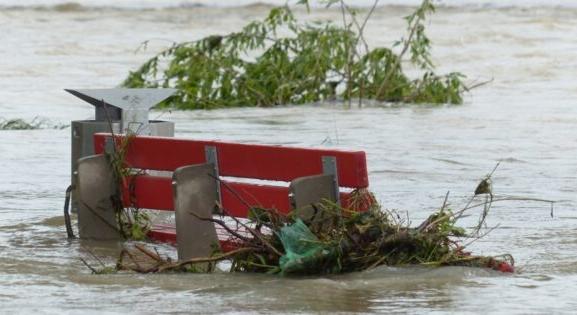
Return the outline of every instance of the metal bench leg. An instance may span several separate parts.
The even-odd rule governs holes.
[[[322,221],[325,217],[321,214],[315,213],[315,206],[325,199],[335,202],[336,204],[340,204],[339,187],[336,161],[335,157],[326,156],[322,158],[323,170],[323,175],[317,175],[298,178],[292,181],[289,186],[289,196],[292,207],[303,221],[313,223],[317,221]]]
[[[173,183],[174,203],[176,215],[176,232],[178,252],[178,257],[181,261],[199,257],[208,257],[213,253],[215,246],[219,246],[216,230],[213,222],[203,220],[200,218],[212,218],[214,208],[218,197],[217,192],[217,182],[214,178],[216,175],[214,164],[208,163],[197,165],[187,166],[179,168],[173,173]]]
[[[111,197],[116,193],[116,184],[114,180],[112,169],[108,160],[105,155],[93,155],[78,160],[78,176],[77,180],[78,202],[78,225],[80,238],[86,239],[109,240],[118,240],[121,238],[114,208]]]
[[[291,206],[301,218],[306,222],[313,220],[317,221],[322,219],[320,216],[316,215],[313,205],[317,205],[324,199],[330,200],[336,202],[335,190],[333,176],[331,175],[316,175],[314,176],[310,176],[298,178],[292,181],[289,186],[289,194],[291,201]]]

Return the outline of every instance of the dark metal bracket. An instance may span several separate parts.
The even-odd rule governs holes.
[[[219,168],[218,157],[217,148],[214,146],[205,146],[205,156],[207,163],[208,163],[214,166],[214,173],[216,178],[219,178]],[[217,179],[216,188],[217,200],[221,205],[222,203],[222,199],[220,183]],[[222,214],[219,209],[217,214]]]
[[[336,157],[330,156],[323,156],[322,158],[323,174],[326,175],[332,175],[333,177],[334,186],[335,192],[334,191],[335,199],[336,197],[335,202],[339,205],[341,205],[340,200],[340,195],[338,179],[338,173],[337,162]]]

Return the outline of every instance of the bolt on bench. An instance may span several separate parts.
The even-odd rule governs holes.
[[[340,203],[343,207],[358,211],[366,210],[352,204],[351,189],[368,188],[368,181],[365,152],[361,151],[348,151],[234,143],[230,142],[193,140],[162,137],[134,136],[129,139],[125,157],[126,167],[145,171],[130,180],[131,184],[122,185],[122,204],[126,207],[174,211],[176,226],[158,225],[153,227],[148,236],[155,241],[177,244],[179,260],[210,256],[216,244],[220,244],[221,250],[229,251],[239,246],[226,237],[226,231],[215,228],[214,223],[200,219],[211,217],[215,214],[215,204],[220,204],[226,215],[246,219],[251,207],[272,208],[286,214],[296,209],[300,216],[310,216],[313,209],[311,205],[327,199]],[[77,176],[79,205],[78,222],[80,237],[98,239],[121,239],[112,199],[117,189],[112,168],[106,156],[123,137],[118,135],[114,142],[111,134],[97,133],[94,137],[95,155],[79,159]],[[172,177],[155,175],[150,171],[172,171]],[[285,182],[284,186],[274,185],[269,181]],[[246,179],[262,180],[258,183],[248,183]],[[350,189],[341,192],[341,187]]]

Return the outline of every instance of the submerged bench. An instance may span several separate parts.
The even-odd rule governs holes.
[[[127,180],[122,189],[122,202],[125,207],[175,211],[176,226],[158,225],[153,227],[148,236],[153,240],[175,244],[178,249],[179,259],[207,256],[213,252],[213,245],[220,242],[221,250],[226,251],[235,248],[212,223],[199,218],[212,217],[217,203],[226,211],[226,215],[242,218],[248,217],[250,207],[273,208],[282,213],[288,213],[295,209],[302,210],[305,216],[307,207],[324,199],[328,199],[358,211],[366,210],[352,204],[351,190],[368,188],[368,179],[365,153],[361,151],[351,151],[234,143],[230,142],[193,140],[163,137],[138,136],[130,138],[125,153],[125,167],[143,170],[142,174]],[[78,218],[80,238],[117,239],[119,234],[111,197],[117,189],[110,163],[104,153],[114,145],[111,134],[95,134],[94,139],[96,155],[80,159],[78,170],[78,192],[80,203]],[[149,171],[172,171],[172,177],[159,175]]]

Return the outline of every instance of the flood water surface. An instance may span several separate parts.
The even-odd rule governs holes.
[[[416,226],[441,204],[448,190],[453,208],[463,207],[479,180],[501,162],[493,177],[495,194],[556,200],[553,217],[548,204],[525,201],[496,202],[486,224],[497,229],[468,247],[476,253],[486,255],[512,254],[516,260],[517,273],[510,275],[487,270],[464,268],[379,268],[366,272],[338,276],[291,279],[264,275],[227,274],[147,275],[92,275],[79,258],[97,263],[91,252],[107,263],[113,264],[119,245],[67,241],[61,213],[70,170],[70,129],[50,129],[23,131],[0,131],[0,301],[1,313],[267,313],[271,312],[500,313],[572,313],[577,305],[577,169],[577,82],[575,78],[577,42],[577,9],[549,6],[496,8],[494,6],[440,8],[429,25],[434,57],[440,72],[461,71],[472,81],[493,80],[467,95],[463,106],[387,106],[366,104],[361,108],[348,109],[342,104],[315,104],[301,107],[261,108],[184,112],[153,112],[152,117],[176,122],[177,137],[316,147],[360,149],[367,152],[371,188],[385,208],[398,209]],[[58,125],[91,117],[91,108],[61,90],[65,88],[100,88],[117,86],[130,70],[173,41],[183,41],[236,30],[250,20],[263,17],[269,8],[263,4],[233,9],[204,7],[140,9],[136,8],[36,7],[4,7],[0,11],[0,118],[45,118]],[[389,45],[402,35],[404,7],[386,6],[378,9],[366,32],[369,43]],[[340,19],[337,10],[312,14],[308,19]],[[467,228],[475,225],[478,217],[472,215],[461,222]],[[144,40],[151,40],[147,51],[134,52]]]

